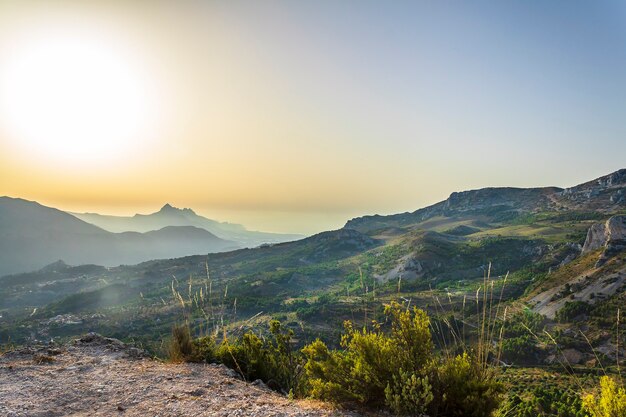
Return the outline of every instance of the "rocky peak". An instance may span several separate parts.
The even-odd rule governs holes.
[[[499,206],[507,206],[512,208],[533,209],[547,204],[546,196],[555,192],[561,191],[561,189],[555,187],[537,188],[491,187],[482,189],[459,192],[453,192],[448,199],[444,202],[443,209],[446,211],[461,211],[478,210],[490,207]]]
[[[572,203],[583,206],[571,208],[598,209],[606,209],[607,206],[621,206],[626,205],[626,169],[621,169],[612,173],[588,182],[573,187],[567,188],[556,195],[566,202]]]
[[[61,272],[66,270],[70,268],[70,266],[66,264],[63,260],[59,260],[46,266],[41,269],[40,272],[48,273],[55,272]]]
[[[167,212],[178,211],[180,210],[174,207],[168,203],[167,203],[158,211],[163,212]]]
[[[609,187],[621,185],[626,185],[626,169],[621,169],[617,171],[603,177],[597,178],[596,183],[600,186],[605,187]]]
[[[185,208],[181,209],[173,206],[168,203],[166,203],[159,211],[158,213],[169,214],[180,214],[178,213],[195,215],[195,212],[191,209],[189,208]]]

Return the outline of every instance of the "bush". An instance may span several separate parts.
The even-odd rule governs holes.
[[[539,386],[520,395],[516,394],[511,395],[499,410],[499,415],[504,416],[528,417],[545,416],[572,417],[587,417],[588,415],[583,411],[581,398],[570,388],[562,388],[556,385],[550,384],[543,386]]]
[[[270,325],[270,338],[262,338],[251,332],[247,332],[241,337],[232,341],[225,339],[217,349],[216,356],[221,362],[239,372],[243,378],[249,381],[260,379],[273,389],[294,395],[299,393],[300,376],[302,369],[300,357],[296,355],[291,346],[291,340],[293,336],[293,330],[286,330],[277,320],[271,320]]]
[[[434,371],[435,377],[435,390],[439,400],[433,403],[430,412],[432,416],[471,416],[475,417],[488,416],[499,406],[502,387],[496,380],[492,369],[479,362],[467,353],[441,361]]]
[[[214,338],[210,336],[206,336],[204,337],[198,338],[192,341],[193,352],[188,361],[196,362],[212,363],[217,360],[217,347]]]
[[[588,314],[591,310],[591,305],[585,302],[579,301],[569,302],[568,300],[561,309],[556,312],[556,320],[561,323],[568,322],[580,315],[584,314]]]
[[[371,407],[385,407],[400,415],[427,413],[432,416],[488,416],[498,407],[501,389],[489,367],[479,363],[467,354],[449,358],[438,359],[434,356],[428,317],[424,311],[414,308],[411,312],[395,302],[385,308],[386,319],[391,322],[391,331],[387,334],[383,332],[380,325],[375,322],[372,330],[355,330],[349,321],[345,326],[346,331],[341,341],[342,350],[329,350],[322,341],[317,340],[303,349],[306,360],[305,369],[309,396],[341,404],[357,403]]]
[[[400,370],[398,375],[393,375],[393,384],[388,384],[385,390],[385,402],[393,412],[399,415],[415,415],[424,413],[433,399],[432,389],[427,376],[419,377],[414,373]]]
[[[175,325],[172,329],[172,337],[168,345],[168,354],[170,361],[177,362],[190,361],[193,357],[193,352],[194,352],[192,340],[189,328],[187,325]]]
[[[583,397],[583,406],[591,417],[626,417],[626,392],[623,386],[618,385],[615,380],[607,376],[603,376],[600,380],[600,392],[597,396],[590,394]]]
[[[355,402],[366,405],[376,407],[387,405],[387,397],[394,403],[407,394],[402,391],[402,382],[422,380],[427,375],[424,371],[431,356],[432,342],[430,338],[429,321],[425,312],[414,308],[413,312],[403,309],[399,304],[395,303],[385,308],[385,313],[392,323],[392,331],[390,335],[384,334],[376,322],[373,330],[364,329],[361,331],[355,330],[350,322],[345,323],[346,332],[342,337],[341,346],[344,350],[330,351],[324,343],[319,340],[305,347],[303,351],[307,359],[305,370],[308,380],[309,394],[313,397],[339,403]],[[413,389],[426,389],[429,385],[415,382]],[[427,392],[418,392],[417,397],[428,399]]]

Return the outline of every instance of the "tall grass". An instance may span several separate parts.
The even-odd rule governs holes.
[[[171,293],[174,303],[180,310],[182,321],[174,324],[170,341],[167,347],[167,352],[170,360],[175,361],[197,359],[197,355],[193,353],[194,347],[192,342],[193,338],[204,339],[203,346],[207,344],[209,339],[215,340],[222,332],[222,337],[226,340],[226,324],[229,320],[224,318],[229,314],[228,303],[228,286],[226,285],[223,293],[215,294],[209,271],[208,262],[205,262],[206,276],[194,282],[193,276],[189,276],[184,293],[179,290],[182,285],[176,277],[172,276],[171,287]],[[236,298],[231,309],[232,319],[236,314]]]

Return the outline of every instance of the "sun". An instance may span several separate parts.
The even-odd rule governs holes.
[[[64,162],[84,162],[109,161],[129,155],[145,144],[150,135],[151,125],[156,121],[156,100],[140,71],[133,65],[131,56],[126,55],[113,44],[100,37],[91,37],[86,34],[64,33],[51,36],[36,37],[23,42],[0,62],[0,131],[15,148],[29,155],[38,155],[49,160]]]

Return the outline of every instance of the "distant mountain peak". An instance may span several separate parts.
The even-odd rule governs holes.
[[[196,213],[190,208],[184,208],[182,209],[175,207],[168,203],[166,203],[159,211],[159,213],[182,213],[195,215]]]
[[[167,203],[158,211],[162,212],[175,211],[179,211],[179,209],[174,207],[168,203]]]
[[[57,272],[65,270],[71,267],[62,260],[57,261],[43,267],[40,271],[43,272]]]

